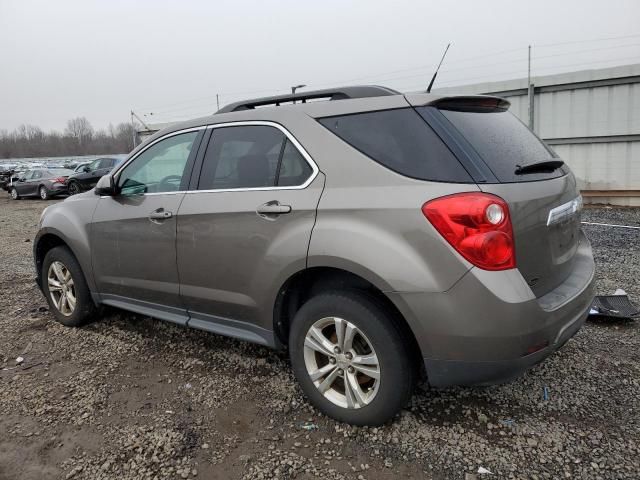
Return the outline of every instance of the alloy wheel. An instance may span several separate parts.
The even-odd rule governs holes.
[[[78,184],[75,182],[70,182],[68,186],[68,190],[70,195],[75,195],[81,192],[80,191]]]
[[[40,190],[40,196],[42,200],[47,200],[48,196],[45,187],[41,187]]]
[[[304,359],[307,372],[312,381],[321,394],[335,405],[349,409],[359,409],[371,403],[379,390],[381,378],[379,361],[372,345],[364,333],[349,321],[336,317],[325,317],[315,322],[307,332],[304,344]]]
[[[12,189],[11,190],[11,195],[12,199],[17,200],[18,198],[18,193],[16,189],[14,188]]]
[[[66,316],[72,315],[76,307],[76,293],[74,281],[70,271],[65,265],[58,261],[53,261],[49,267],[47,276],[47,280],[49,292],[54,305],[59,312]]]

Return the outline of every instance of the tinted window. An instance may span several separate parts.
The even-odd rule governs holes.
[[[43,172],[40,170],[34,170],[32,175],[31,178],[32,179],[39,179],[43,177]]]
[[[157,143],[148,148],[123,169],[119,176],[119,183],[122,195],[132,195],[146,193],[158,193],[176,191],[180,189],[188,160],[198,132],[191,132],[172,136]]]
[[[313,172],[311,167],[296,147],[287,139],[283,153],[281,163],[278,173],[277,186],[295,186],[304,184]]]
[[[396,172],[409,177],[425,180],[468,183],[473,181],[452,153],[421,117],[412,108],[407,108],[333,117],[320,119],[320,123],[351,145],[375,161]]]
[[[516,166],[539,162],[553,157],[553,153],[521,122],[514,115],[507,111],[469,111],[439,110],[466,139],[478,153],[500,182],[518,182],[554,178],[565,174],[565,170],[561,168],[549,173],[531,173],[524,175],[515,175]]]

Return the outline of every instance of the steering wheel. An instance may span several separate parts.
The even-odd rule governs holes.
[[[160,181],[159,186],[160,191],[174,190],[178,189],[182,180],[182,176],[178,175],[172,175],[165,177]]]

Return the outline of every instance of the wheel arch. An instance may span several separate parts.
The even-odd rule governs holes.
[[[42,288],[42,267],[47,253],[54,248],[59,246],[63,246],[69,249],[80,265],[90,290],[92,290],[92,278],[88,275],[88,271],[83,264],[82,260],[77,251],[64,235],[53,229],[48,228],[40,231],[34,240],[33,249],[34,261],[36,272],[36,282],[41,290]]]
[[[331,291],[356,291],[365,294],[387,312],[398,326],[403,336],[407,342],[412,359],[417,362],[416,365],[422,365],[422,353],[413,330],[400,310],[384,292],[385,285],[352,272],[341,268],[325,266],[315,266],[297,272],[290,276],[279,289],[273,308],[273,330],[276,340],[282,345],[287,345],[291,323],[298,309],[310,298],[322,292]]]

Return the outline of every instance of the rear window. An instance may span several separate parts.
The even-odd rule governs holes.
[[[404,176],[422,180],[462,183],[473,183],[472,179],[449,149],[420,116],[411,108],[397,109],[321,118],[319,122],[350,145],[380,164]]]
[[[555,154],[516,117],[508,111],[500,110],[482,110],[466,111],[439,109],[446,118],[466,139],[481,157],[500,182],[517,182],[541,180],[563,176],[566,172],[564,166],[552,172],[539,172],[520,175],[515,175],[516,165],[523,165],[555,158]]]

